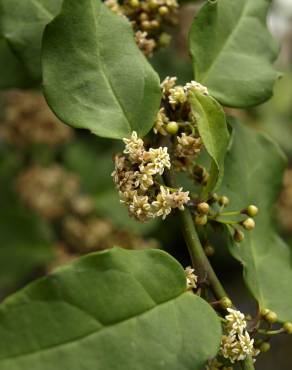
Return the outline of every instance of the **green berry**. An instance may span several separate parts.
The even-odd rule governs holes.
[[[208,217],[205,215],[198,215],[195,217],[195,221],[196,225],[201,226],[202,226],[206,225],[208,221]]]
[[[205,214],[206,216],[209,212],[210,208],[208,203],[206,202],[202,202],[197,205],[197,209],[200,214]]]
[[[166,131],[170,134],[172,135],[176,135],[178,131],[179,127],[178,123],[174,121],[170,121],[166,126]]]
[[[260,351],[264,353],[269,351],[271,346],[270,345],[268,342],[264,342],[260,344],[259,349]]]
[[[249,231],[254,229],[255,227],[255,220],[254,222],[253,218],[248,218],[242,222],[242,226],[247,230]]]
[[[272,311],[269,312],[264,316],[265,320],[271,324],[276,323],[278,319],[278,317],[276,313]]]
[[[140,7],[139,6],[139,0],[130,0],[129,3],[130,6],[134,8]]]
[[[165,6],[163,6],[159,7],[159,11],[158,9],[160,15],[163,16],[169,13],[169,9]]]
[[[292,334],[292,324],[291,322],[287,322],[285,323],[284,323],[283,327],[287,334]]]
[[[246,214],[251,217],[255,217],[258,213],[259,212],[258,208],[254,205],[249,205],[245,211]]]
[[[224,298],[220,299],[219,303],[222,308],[225,309],[233,307],[231,306],[233,305],[231,300],[227,297],[222,297]]]
[[[225,196],[221,196],[220,198],[219,196],[218,202],[220,205],[225,207],[226,206],[229,204],[229,198]]]
[[[209,245],[205,246],[204,250],[206,255],[209,257],[213,256],[215,254],[215,250],[213,246]]]
[[[234,240],[239,243],[243,241],[245,237],[243,232],[237,229],[236,229],[233,236]]]
[[[260,313],[261,316],[264,317],[270,312],[270,310],[266,308],[261,308]]]
[[[161,34],[159,38],[159,45],[162,47],[166,47],[170,44],[171,40],[171,36],[165,32]]]

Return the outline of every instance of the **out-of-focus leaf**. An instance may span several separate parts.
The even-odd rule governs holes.
[[[32,85],[32,82],[25,67],[21,62],[14,54],[11,50],[10,47],[5,39],[0,37],[0,67],[1,71],[0,78],[0,89],[5,89],[15,87],[22,88],[27,87]]]
[[[196,80],[207,86],[211,94],[223,105],[234,107],[249,107],[263,102],[271,97],[275,80],[279,77],[279,73],[271,66],[278,54],[278,47],[267,29],[266,16],[270,4],[269,0],[222,0],[218,1],[209,1],[202,7],[191,28],[189,39],[194,71]]]
[[[292,297],[291,293],[292,275],[292,265],[291,250],[280,238],[275,231],[273,220],[273,205],[279,193],[283,171],[285,167],[286,161],[279,147],[264,135],[236,123],[235,127],[232,147],[226,157],[224,181],[220,193],[229,197],[231,209],[242,209],[251,204],[257,205],[260,211],[256,219],[256,227],[253,231],[245,232],[246,237],[244,241],[238,244],[233,242],[229,244],[232,255],[243,264],[244,272],[244,278],[250,290],[261,306],[275,311],[281,321],[292,321]]]
[[[118,370],[143,370],[178,369],[201,370],[207,360],[217,354],[221,335],[221,324],[214,310],[201,298],[186,291],[186,281],[184,271],[177,261],[164,252],[156,250],[130,251],[114,248],[114,249],[84,257],[57,271],[53,275],[38,281],[6,300],[0,308],[0,370],[39,370],[45,366],[46,370],[79,369]]]
[[[150,130],[154,123],[155,116],[159,108],[161,94],[158,76],[136,45],[130,23],[122,17],[114,13],[98,0],[65,0],[61,13],[47,28],[44,36],[43,61],[44,87],[45,93],[48,103],[61,120],[74,127],[89,129],[98,136],[113,138],[122,138],[129,135],[134,129],[142,137]]]

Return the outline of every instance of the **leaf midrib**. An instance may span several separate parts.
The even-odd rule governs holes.
[[[97,57],[99,57],[100,61],[100,69],[104,79],[109,88],[109,89],[112,93],[112,95],[117,104],[120,108],[121,111],[126,119],[125,121],[127,124],[130,133],[132,129],[131,123],[127,115],[126,111],[119,98],[118,95],[115,90],[106,72],[105,65],[103,58],[100,51],[100,46],[97,42],[96,52],[97,50]],[[90,0],[90,4],[92,9],[93,15],[93,20],[96,37],[97,40],[98,38],[98,20],[101,16],[102,12],[102,8],[103,4],[101,2],[100,5],[100,10],[98,14],[98,18],[97,20],[95,16],[95,9],[94,4],[92,0]]]
[[[35,355],[45,352],[55,350],[62,347],[71,345],[75,343],[86,339],[91,336],[98,335],[102,332],[113,329],[113,328],[123,324],[132,320],[136,320],[141,317],[148,314],[148,313],[157,309],[164,305],[171,303],[174,304],[174,302],[189,293],[187,292],[183,292],[175,297],[173,297],[146,310],[134,316],[125,319],[113,324],[104,326],[100,329],[98,329],[67,341],[46,347],[40,348],[39,350],[35,350],[27,352],[12,356],[2,357],[0,360],[0,364],[7,361]],[[85,311],[83,311],[87,315],[89,314]],[[66,302],[67,303],[71,304],[72,303]]]
[[[222,47],[213,59],[212,63],[209,66],[205,72],[201,74],[201,79],[198,73],[198,81],[203,82],[204,82],[208,79],[208,75],[210,75],[210,71],[215,68],[214,67],[217,63],[219,58],[221,55],[225,50],[229,43],[233,40],[234,36],[241,25],[242,20],[243,20],[245,15],[245,11],[247,8],[246,3],[247,5],[248,1],[246,1],[243,6],[241,12],[239,16],[239,20],[236,24],[232,31],[225,40]]]

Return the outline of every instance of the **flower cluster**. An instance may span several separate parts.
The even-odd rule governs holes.
[[[187,289],[195,289],[197,286],[198,278],[194,273],[195,270],[189,266],[185,268],[185,272],[187,285]]]
[[[164,27],[177,24],[177,14],[178,4],[176,0],[125,0],[120,3],[116,0],[106,0],[105,3],[112,11],[127,18],[131,22],[135,35],[135,39],[138,46],[147,57],[150,57],[157,48],[165,46],[169,44],[171,36],[163,31]]]
[[[231,363],[245,360],[247,356],[251,356],[255,357],[260,352],[254,348],[254,339],[251,339],[247,330],[246,331],[247,323],[244,315],[239,311],[235,310],[231,308],[227,308],[229,314],[225,316],[226,321],[225,330],[227,334],[222,336],[221,342],[220,353],[224,358],[229,359]]]
[[[190,200],[188,192],[183,192],[182,188],[176,189],[171,189],[160,184],[159,178],[164,172],[165,168],[170,168],[170,158],[166,147],[152,148],[146,150],[144,146],[143,140],[138,137],[136,132],[133,132],[130,139],[124,139],[125,147],[123,155],[119,154],[115,157],[115,169],[112,175],[115,183],[120,195],[121,201],[128,206],[129,214],[138,220],[143,222],[156,217],[162,217],[164,220],[170,213],[173,208],[184,209],[184,205]]]
[[[174,166],[176,170],[188,172],[196,182],[195,165],[194,161],[201,152],[203,145],[197,127],[196,117],[190,103],[190,97],[193,92],[198,91],[204,95],[208,95],[208,91],[206,87],[194,81],[192,81],[183,86],[181,85],[176,85],[177,81],[177,77],[166,77],[161,84],[162,98],[161,108],[158,113],[155,122],[153,130],[155,134],[159,134],[165,136],[169,134],[176,135],[174,142]]]
[[[27,148],[38,145],[44,145],[51,148],[55,148],[63,144],[69,140],[74,136],[73,130],[59,121],[49,109],[42,95],[37,92],[27,91],[23,92],[19,91],[10,91],[5,96],[4,103],[5,119],[0,126],[0,140],[2,139],[9,144],[19,148]]]

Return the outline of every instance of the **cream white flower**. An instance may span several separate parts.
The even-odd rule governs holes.
[[[163,98],[164,98],[170,93],[170,89],[171,89],[175,86],[177,79],[177,77],[171,77],[167,76],[161,84],[160,86],[162,90]]]
[[[160,191],[157,196],[155,201],[152,202],[152,206],[156,209],[155,216],[157,217],[162,216],[162,219],[165,219],[170,213],[172,208],[171,207],[171,195],[168,189],[163,186],[160,186]]]
[[[195,270],[189,266],[185,268],[185,272],[187,285],[187,289],[192,289],[197,287],[197,284],[198,278],[194,273]]]
[[[226,315],[225,319],[227,320],[227,325],[230,331],[232,332],[241,334],[246,328],[247,325],[244,314],[237,310],[231,308],[227,308],[227,310],[229,313],[229,315]]]
[[[191,91],[196,91],[196,90],[200,92],[205,95],[209,95],[208,88],[199,83],[195,81],[190,81],[192,82],[187,83],[184,88],[187,93]]]
[[[149,219],[153,218],[153,214],[151,211],[151,205],[149,204],[149,200],[148,196],[146,196],[134,195],[132,202],[132,203],[129,204],[129,212],[138,220],[143,222]]]
[[[135,163],[136,162],[141,162],[143,156],[144,150],[145,152],[144,144],[142,139],[138,137],[137,132],[133,131],[131,136],[130,139],[124,138],[123,140],[126,145],[124,150],[123,153],[129,155],[129,159]]]
[[[153,129],[154,133],[156,134],[160,133],[161,135],[165,136],[168,134],[166,130],[166,126],[169,121],[169,118],[166,116],[164,107],[163,109],[162,107],[157,114],[156,120]]]
[[[169,102],[173,109],[179,104],[182,104],[186,102],[187,101],[187,97],[184,88],[181,86],[177,86],[169,90],[169,97],[168,95]]]

